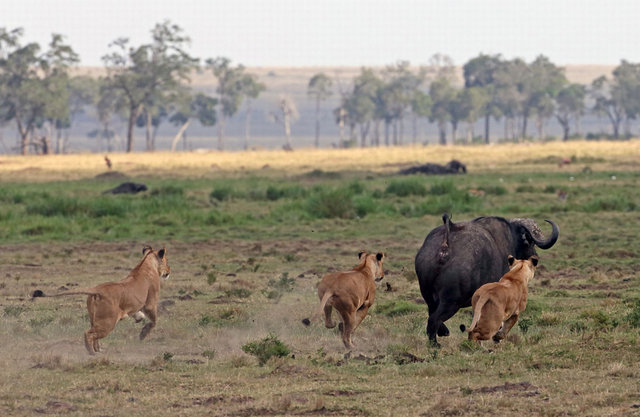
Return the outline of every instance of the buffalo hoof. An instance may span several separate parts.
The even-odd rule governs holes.
[[[438,328],[437,335],[440,337],[445,337],[450,335],[450,331],[449,330],[446,326],[442,325]]]
[[[430,347],[440,349],[442,347],[440,343],[435,340],[429,340],[429,345]]]

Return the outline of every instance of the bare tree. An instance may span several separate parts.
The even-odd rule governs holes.
[[[285,130],[285,143],[282,149],[288,150],[292,150],[290,137],[291,135],[291,131],[290,127],[292,122],[298,120],[300,116],[298,112],[297,107],[293,99],[287,95],[282,95],[277,102],[279,108],[279,112],[271,112],[269,115],[270,120],[277,123],[282,123]]]

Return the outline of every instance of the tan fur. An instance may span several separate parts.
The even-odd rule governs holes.
[[[151,247],[147,246],[143,249],[144,258],[129,274],[126,278],[118,282],[108,282],[89,289],[73,291],[52,295],[50,297],[80,294],[88,294],[87,305],[91,327],[84,335],[85,346],[90,355],[100,350],[99,340],[106,337],[115,327],[118,321],[130,315],[139,322],[146,316],[150,321],[143,328],[140,334],[140,340],[143,340],[156,325],[157,308],[160,286],[160,277],[167,279],[171,271],[167,262],[166,249],[155,252]]]
[[[333,307],[337,310],[342,320],[340,327],[343,342],[346,348],[352,349],[353,345],[350,337],[365,317],[369,309],[374,302],[376,291],[376,283],[384,278],[383,264],[384,254],[369,254],[363,251],[359,253],[360,262],[354,269],[344,272],[327,274],[322,279],[318,287],[318,295],[321,301],[317,315],[324,313],[326,328],[332,328],[336,326],[331,317]]]
[[[525,310],[528,296],[528,282],[534,275],[538,258],[534,256],[527,260],[517,260],[509,255],[510,269],[498,282],[485,284],[476,291],[472,298],[473,320],[469,330],[469,339],[478,342],[492,338],[496,343],[504,339],[515,324],[520,314]]]

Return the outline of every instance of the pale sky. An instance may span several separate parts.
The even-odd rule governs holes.
[[[202,58],[225,56],[249,66],[352,66],[389,64],[401,59],[424,65],[434,53],[448,54],[459,65],[480,53],[500,53],[507,58],[520,57],[528,61],[540,54],[548,55],[556,64],[617,64],[622,59],[640,62],[640,0],[426,0],[422,1],[340,0],[309,1],[299,0],[4,0],[0,12],[0,27],[25,29],[25,40],[47,43],[51,33],[61,33],[80,55],[83,65],[101,65],[101,56],[107,52],[109,43],[119,37],[129,37],[134,45],[150,41],[149,32],[155,23],[168,19],[184,28],[192,40],[191,55]]]

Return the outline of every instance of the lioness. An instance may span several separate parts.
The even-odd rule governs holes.
[[[347,349],[352,349],[351,335],[356,329],[365,317],[374,300],[376,292],[376,283],[384,279],[383,263],[384,253],[370,254],[362,250],[358,255],[360,262],[356,267],[349,271],[328,274],[323,277],[318,287],[318,295],[321,301],[318,311],[315,316],[320,316],[324,312],[326,328],[333,328],[337,325],[331,319],[333,307],[337,310],[341,317],[340,329],[342,333],[342,341]],[[304,319],[303,324],[310,325],[310,319]]]
[[[144,246],[143,251],[143,259],[129,274],[126,278],[118,282],[112,282],[104,283],[92,288],[61,293],[47,296],[52,297],[82,294],[88,294],[87,305],[91,327],[84,335],[85,346],[90,355],[100,350],[99,340],[110,334],[119,320],[131,315],[138,321],[142,320],[145,315],[150,321],[143,328],[140,334],[140,340],[143,340],[156,325],[157,308],[160,286],[160,278],[168,279],[171,270],[167,262],[166,247],[156,252],[149,246]],[[35,291],[34,296],[46,296],[40,291]]]
[[[528,282],[534,275],[538,262],[538,257],[533,256],[526,260],[518,260],[509,254],[508,261],[511,269],[497,282],[485,284],[476,291],[472,298],[473,319],[469,331],[469,339],[479,342],[492,338],[497,343],[504,339],[517,321],[520,314],[525,310],[528,296]]]

